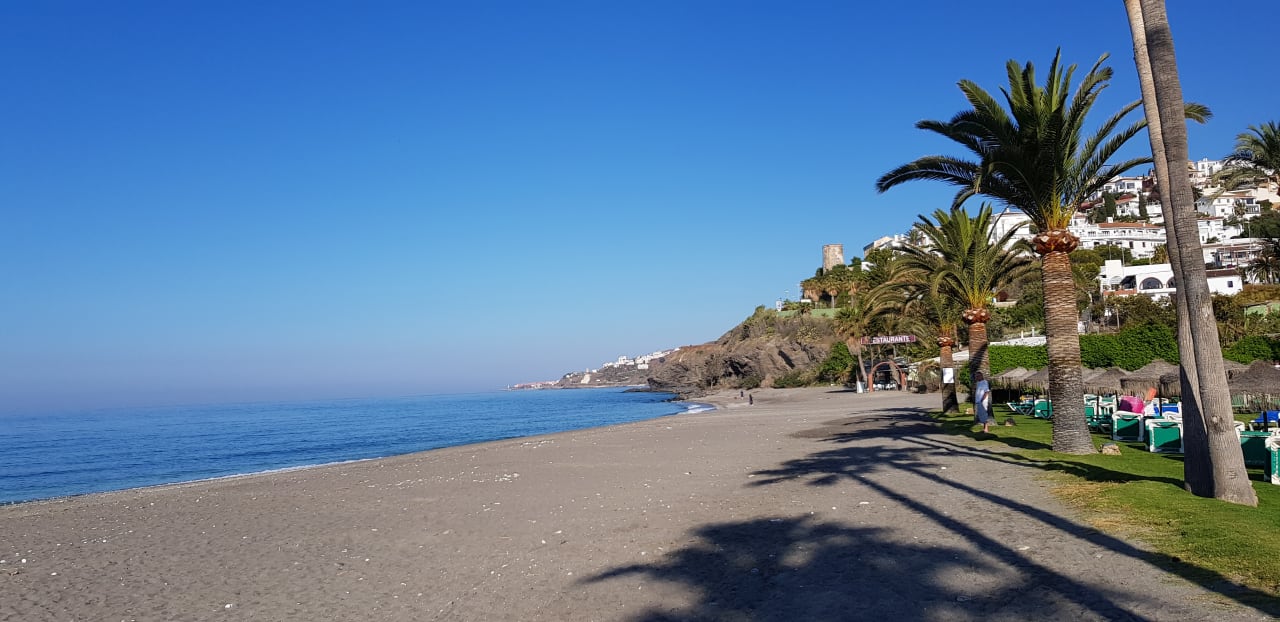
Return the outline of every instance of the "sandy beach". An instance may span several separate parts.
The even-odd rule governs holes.
[[[1267,613],[1240,604],[1227,585],[1200,587],[1162,569],[1142,545],[1097,533],[1050,496],[1039,470],[1001,459],[981,444],[940,434],[924,414],[939,398],[894,392],[859,395],[835,389],[757,390],[750,406],[734,392],[712,397],[720,410],[603,428],[430,451],[401,457],[271,474],[0,507],[0,621],[115,620],[645,620],[1248,620],[1269,619]]]

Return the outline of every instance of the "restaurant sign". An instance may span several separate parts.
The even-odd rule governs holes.
[[[861,341],[862,345],[880,345],[887,344],[914,343],[917,339],[915,335],[896,335],[892,336],[885,336],[863,337]]]

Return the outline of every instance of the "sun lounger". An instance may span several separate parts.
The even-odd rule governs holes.
[[[1259,423],[1268,425],[1273,422],[1280,423],[1280,410],[1271,410],[1267,411],[1263,411],[1261,415],[1260,415],[1250,423]]]
[[[1148,451],[1154,453],[1184,453],[1182,438],[1182,422],[1169,419],[1148,419],[1145,423]]]
[[[1035,402],[1032,413],[1035,418],[1051,419],[1053,415],[1052,404],[1048,399],[1040,399]]]
[[[1269,462],[1265,472],[1269,476],[1271,484],[1280,485],[1280,435],[1273,434],[1265,441],[1264,446],[1269,452]]]
[[[1141,414],[1123,411],[1112,414],[1112,427],[1111,436],[1112,440],[1126,442],[1143,442],[1145,438],[1144,418]]]

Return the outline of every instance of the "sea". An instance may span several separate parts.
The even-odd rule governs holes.
[[[118,409],[34,415],[0,415],[0,505],[385,457],[445,447],[588,428],[712,410],[708,404],[674,401],[671,394],[627,391],[619,388],[588,389],[504,391],[378,399],[359,399]]]

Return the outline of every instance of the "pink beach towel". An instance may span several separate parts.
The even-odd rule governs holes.
[[[1134,396],[1122,396],[1119,401],[1119,410],[1132,413],[1143,413],[1145,404],[1141,398]]]

